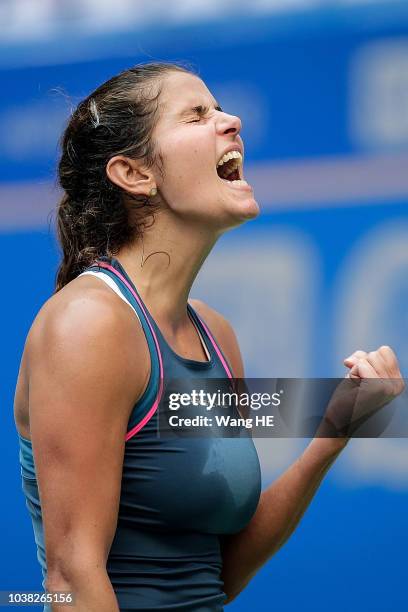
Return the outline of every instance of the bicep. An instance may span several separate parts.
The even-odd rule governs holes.
[[[100,563],[105,561],[115,533],[120,491],[126,428],[130,409],[137,390],[137,366],[133,373],[134,385],[129,385],[131,365],[136,365],[133,350],[127,338],[127,328],[103,306],[85,302],[79,307],[71,306],[71,312],[44,326],[30,355],[29,394],[30,429],[43,518],[47,563],[51,568],[69,560]]]

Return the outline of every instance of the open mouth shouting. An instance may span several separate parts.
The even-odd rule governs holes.
[[[231,187],[239,189],[252,190],[251,186],[243,179],[243,160],[241,152],[238,150],[230,150],[221,157],[216,166],[217,173],[220,179]]]

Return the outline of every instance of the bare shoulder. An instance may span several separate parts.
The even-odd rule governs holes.
[[[114,333],[120,335],[124,332],[129,332],[129,326],[133,327],[136,335],[142,336],[140,326],[133,324],[135,317],[130,308],[108,287],[98,279],[88,276],[73,280],[65,287],[46,301],[38,313],[31,327],[27,340],[31,344],[43,340],[45,335],[51,335],[55,337],[64,336],[87,337],[93,335],[109,337]]]
[[[244,378],[244,369],[243,362],[236,334],[230,322],[220,313],[201,300],[195,299],[189,299],[190,304],[197,312],[209,328],[228,360],[233,371],[233,375],[238,378]]]
[[[88,276],[74,280],[47,301],[36,316],[27,338],[25,351],[30,371],[39,358],[43,361],[62,365],[67,376],[81,364],[90,371],[99,371],[103,368],[110,371],[112,376],[119,376],[125,380],[132,380],[135,385],[135,393],[138,393],[138,378],[141,385],[148,374],[149,366],[149,355],[143,331],[134,313],[125,302],[108,287],[98,279]],[[134,376],[128,376],[131,370]]]
[[[54,327],[58,329],[62,323],[72,322],[76,324],[76,320],[88,316],[98,322],[97,315],[101,315],[105,318],[115,319],[118,323],[120,318],[118,307],[110,290],[99,280],[89,276],[75,279],[58,292],[54,294],[45,302],[35,318],[29,334],[30,338],[46,328]]]

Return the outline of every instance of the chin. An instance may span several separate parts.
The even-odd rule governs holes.
[[[254,197],[248,199],[247,203],[245,205],[245,213],[248,219],[256,218],[259,214],[260,212],[260,208],[256,200],[255,201]]]
[[[232,211],[231,211],[234,218],[240,223],[256,218],[260,212],[260,208],[256,200],[255,200],[253,196],[241,200],[238,202],[234,202],[234,207]]]
[[[223,206],[228,212],[228,216],[233,218],[235,222],[240,223],[257,217],[260,211],[259,206],[254,196],[253,188],[244,180],[240,181],[235,180],[231,182],[222,179],[222,198]]]

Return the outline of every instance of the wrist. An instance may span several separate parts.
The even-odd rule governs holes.
[[[328,458],[332,457],[334,458],[346,447],[348,443],[350,438],[346,437],[331,437],[327,438],[319,437],[314,437],[309,446],[321,454],[327,455]]]

